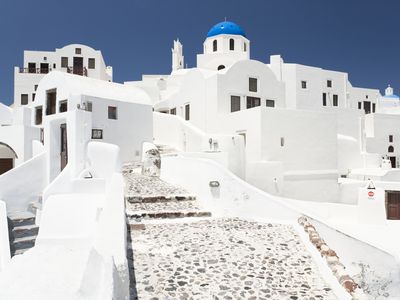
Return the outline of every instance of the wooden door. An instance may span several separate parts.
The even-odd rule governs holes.
[[[0,175],[4,173],[13,168],[13,159],[11,158],[1,158],[0,161]]]
[[[60,154],[61,162],[61,171],[64,169],[68,162],[68,156],[67,137],[67,129],[66,124],[61,124],[60,128],[61,144]]]
[[[396,191],[390,191],[392,192],[387,192],[387,219],[392,220],[400,220],[400,192]]]
[[[73,74],[82,75],[83,75],[83,57],[73,57]]]

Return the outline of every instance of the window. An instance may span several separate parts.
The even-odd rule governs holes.
[[[280,139],[280,143],[281,147],[284,147],[284,139],[282,136]]]
[[[91,101],[87,101],[85,106],[85,110],[89,112],[93,112],[92,111],[93,106]]]
[[[41,63],[40,66],[40,72],[41,74],[45,74],[49,73],[49,64],[47,63]]]
[[[61,67],[63,68],[67,68],[68,66],[68,57],[61,57]]]
[[[374,103],[372,103],[372,112],[374,113],[376,110],[376,104]]]
[[[21,94],[21,105],[27,105],[28,103],[28,94]]]
[[[81,54],[81,48],[75,48],[75,54]]]
[[[38,85],[34,85],[34,91],[37,91]]]
[[[226,69],[225,68],[225,66],[223,65],[219,65],[217,69],[218,70]]]
[[[371,112],[371,102],[369,101],[364,101],[363,103],[365,114],[370,114]]]
[[[185,106],[185,120],[190,120],[190,106],[191,105],[187,104]]]
[[[230,39],[229,42],[229,48],[230,50],[234,50],[234,43],[235,45],[234,39]]]
[[[172,108],[170,111],[171,116],[172,115],[176,115],[176,108]]]
[[[323,93],[323,98],[322,96],[323,100],[323,106],[327,106],[327,94],[325,93]]]
[[[275,107],[275,102],[276,101],[267,99],[266,102],[266,106],[269,107]]]
[[[56,65],[57,64],[53,63],[53,69],[56,69]]]
[[[248,51],[247,50],[247,45],[245,41],[244,43],[244,52]]]
[[[249,81],[249,91],[252,92],[257,92],[257,78],[251,78],[250,76]]]
[[[95,69],[95,58],[89,58],[88,61],[88,68],[91,69]]]
[[[327,87],[331,88],[332,86],[332,80],[327,80]]]
[[[366,95],[366,99],[368,99],[368,95]]]
[[[333,97],[333,106],[338,106],[338,95],[334,94]]]
[[[394,147],[393,146],[389,146],[388,149],[388,150],[389,153],[393,153],[394,151]]]
[[[28,72],[31,73],[36,73],[36,63],[28,63]]]
[[[303,89],[307,89],[307,82],[305,81],[301,81],[301,88]]]
[[[32,102],[36,101],[35,100],[35,98],[36,94],[34,92],[32,95]]]
[[[240,110],[240,96],[231,96],[231,112],[241,111]]]
[[[35,125],[39,125],[42,124],[42,120],[43,110],[42,106],[39,106],[35,108]]]
[[[358,102],[358,109],[360,109],[361,111],[362,107],[362,102]]]
[[[393,143],[393,135],[389,135],[389,142],[392,143]]]
[[[117,119],[117,107],[113,106],[108,106],[108,119],[112,119],[115,120]]]
[[[92,139],[103,139],[103,130],[101,129],[92,129]]]
[[[216,52],[217,50],[217,40],[214,40],[213,43],[213,52]]]
[[[68,102],[67,100],[63,100],[59,102],[59,111],[60,113],[65,112],[68,110]]]
[[[260,106],[260,98],[256,97],[248,97],[250,96],[246,97],[247,103],[247,109],[255,107]]]

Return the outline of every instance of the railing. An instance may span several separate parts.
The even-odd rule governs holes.
[[[29,68],[19,68],[19,73],[23,73],[38,74],[46,74],[52,71],[52,69],[50,68],[31,68],[27,67]]]
[[[85,67],[67,67],[67,73],[79,75],[84,76],[88,76],[87,73],[87,68]]]

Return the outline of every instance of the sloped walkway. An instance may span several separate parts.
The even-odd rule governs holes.
[[[316,266],[299,237],[290,225],[272,224],[252,222],[236,219],[211,219],[185,223],[148,224],[131,232],[136,283],[136,288],[139,299],[328,299],[336,299],[332,291],[321,278]]]

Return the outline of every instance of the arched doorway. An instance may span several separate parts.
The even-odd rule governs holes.
[[[16,153],[8,144],[0,142],[0,175],[8,171],[14,167],[15,163],[15,159],[19,157],[17,155]]]

